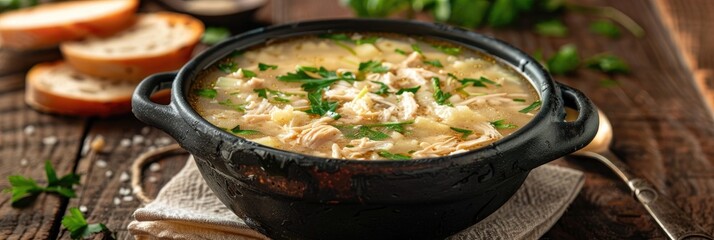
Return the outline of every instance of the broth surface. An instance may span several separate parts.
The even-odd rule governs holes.
[[[448,44],[396,35],[367,35],[338,33],[271,43],[242,52],[235,52],[212,67],[192,87],[189,99],[194,109],[209,122],[236,135],[267,146],[312,155],[335,158],[367,160],[386,159],[400,160],[443,156],[473,150],[498,140],[528,123],[539,109],[540,101],[531,84],[512,68],[478,52]]]

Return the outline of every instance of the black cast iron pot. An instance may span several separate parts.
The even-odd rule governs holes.
[[[596,111],[590,101],[579,91],[554,82],[546,71],[529,56],[504,42],[466,30],[445,25],[410,21],[350,19],[296,23],[258,29],[234,37],[211,48],[189,62],[177,73],[167,73],[150,76],[137,87],[132,100],[134,114],[141,120],[168,133],[193,155],[204,178],[220,200],[255,229],[275,239],[429,239],[444,238],[482,220],[506,202],[522,184],[531,169],[581,148],[594,137],[598,124]],[[542,101],[541,109],[531,121],[516,132],[488,146],[464,153],[442,157],[404,161],[367,161],[331,159],[300,154],[263,146],[233,135],[210,124],[192,109],[186,98],[191,85],[202,71],[232,52],[274,40],[340,31],[355,32],[380,32],[422,36],[453,43],[489,54],[524,74],[539,94]],[[154,91],[171,87],[172,100],[169,105],[155,104],[148,99]],[[564,109],[566,105],[579,110],[577,121],[564,122]]]

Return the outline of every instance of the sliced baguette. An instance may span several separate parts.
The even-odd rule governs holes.
[[[187,15],[172,13],[152,13],[140,15],[135,25],[125,30],[107,38],[90,38],[79,41],[62,43],[60,48],[64,57],[75,69],[92,76],[120,80],[139,81],[151,74],[178,69],[190,59],[194,48],[199,41],[204,31],[204,26],[200,21]]]
[[[78,116],[109,116],[129,113],[131,109],[131,97],[136,84],[126,81],[113,81],[92,77],[78,72],[65,62],[60,61],[49,63],[44,63],[34,66],[27,75],[26,86],[26,103],[39,111]],[[163,103],[169,97],[167,92],[159,92],[152,97],[156,100],[161,98]]]
[[[57,46],[60,42],[80,39],[91,35],[106,36],[113,34],[126,28],[133,24],[135,12],[139,4],[138,0],[88,0],[86,1],[70,1],[44,4],[34,7],[5,13],[0,16],[0,41],[4,47],[23,50],[41,49]]]

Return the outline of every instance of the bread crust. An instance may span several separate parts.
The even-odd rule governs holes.
[[[93,76],[117,80],[124,80],[138,82],[152,74],[161,72],[172,71],[178,69],[191,59],[192,54],[195,47],[198,43],[204,31],[204,26],[202,22],[190,16],[182,14],[163,12],[151,13],[151,14],[162,18],[173,24],[185,24],[189,29],[191,33],[187,43],[177,48],[153,54],[138,56],[110,56],[98,54],[86,54],[75,49],[69,44],[61,44],[60,48],[63,55],[69,64],[78,70],[86,74]]]
[[[108,36],[125,29],[133,24],[135,19],[135,13],[139,5],[139,0],[122,0],[128,3],[123,7],[109,14],[95,18],[79,20],[70,22],[59,22],[55,25],[41,26],[25,26],[21,27],[5,26],[0,26],[0,41],[4,47],[20,50],[34,50],[54,47],[62,42],[80,39],[90,35],[101,36]],[[7,13],[0,18],[25,13],[29,11],[41,11],[48,8],[57,8],[66,7],[75,4],[92,4],[88,1],[69,1],[64,2],[45,4],[37,7],[25,9]]]
[[[69,96],[57,93],[39,83],[41,77],[48,71],[67,63],[61,61],[47,63],[42,63],[35,66],[29,71],[26,77],[26,89],[25,100],[28,105],[37,110],[43,112],[77,116],[94,116],[105,117],[117,115],[127,114],[131,112],[131,94],[121,96],[117,96],[111,99],[96,99],[82,98],[74,96]],[[170,91],[160,91],[153,95],[152,99],[157,102],[165,103],[169,101],[170,97]]]

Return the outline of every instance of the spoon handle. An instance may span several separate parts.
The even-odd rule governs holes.
[[[632,191],[635,198],[644,205],[646,209],[668,236],[669,238],[678,240],[683,239],[712,239],[712,237],[695,224],[693,220],[673,202],[657,191],[654,186],[644,179],[637,177],[630,172],[626,164],[610,151],[596,153],[587,151],[578,154],[598,159],[616,172],[618,176],[626,182]]]

